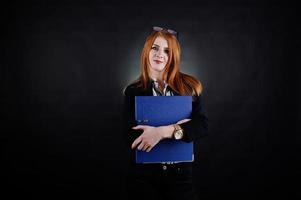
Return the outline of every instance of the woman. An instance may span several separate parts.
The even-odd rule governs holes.
[[[141,164],[135,163],[134,153],[136,148],[143,151],[151,151],[154,146],[163,139],[180,139],[185,142],[190,142],[207,135],[207,117],[202,113],[201,96],[202,86],[199,80],[189,75],[180,72],[180,45],[177,39],[178,32],[172,30],[159,27],[154,27],[152,32],[147,38],[141,56],[141,73],[139,78],[135,81],[127,86],[124,91],[124,108],[123,112],[124,130],[124,134],[127,146],[131,148],[130,167],[127,179],[127,191],[130,199],[190,199],[188,200],[198,199],[193,186],[192,175],[192,162],[187,162],[163,163]],[[180,120],[177,124],[155,127],[143,125],[136,125],[134,112],[135,114],[134,102],[135,96],[172,96],[174,95],[188,95],[193,97],[192,108],[192,113],[189,119]],[[180,130],[182,134],[175,138],[175,134]]]

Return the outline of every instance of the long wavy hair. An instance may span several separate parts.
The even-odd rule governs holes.
[[[201,82],[193,76],[180,72],[180,58],[181,50],[180,45],[176,37],[168,32],[162,31],[153,31],[147,38],[144,45],[141,55],[140,68],[141,66],[141,73],[139,77],[135,82],[138,82],[141,87],[146,90],[147,89],[150,78],[149,70],[150,66],[149,57],[149,53],[154,42],[157,37],[162,37],[166,39],[168,44],[169,50],[169,58],[163,72],[163,79],[168,83],[169,87],[181,95],[186,95],[197,96],[201,94],[203,88]]]

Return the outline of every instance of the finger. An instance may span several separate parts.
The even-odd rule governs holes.
[[[151,146],[150,144],[146,151],[148,152],[152,150],[158,143],[157,141],[155,144],[154,142]]]
[[[144,151],[145,151],[152,145],[146,144],[145,143],[142,149]]]
[[[145,144],[142,142],[141,142],[139,146],[137,148],[138,150],[142,150]]]
[[[181,124],[189,121],[192,119],[185,119],[178,121],[177,124]]]
[[[183,120],[181,120],[176,123],[177,124],[181,124]]]
[[[139,129],[144,129],[144,125],[139,125],[131,128],[134,129],[136,130]]]
[[[132,147],[133,150],[141,141],[141,137],[138,137],[132,144],[131,148]]]
[[[184,123],[188,121],[188,119],[184,119],[179,122]]]
[[[152,146],[149,146],[146,150],[146,152],[150,152],[152,148]]]

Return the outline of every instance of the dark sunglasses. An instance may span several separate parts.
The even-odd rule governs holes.
[[[153,31],[162,31],[167,32],[171,34],[176,36],[178,40],[178,32],[174,30],[170,29],[162,28],[163,27],[154,26],[153,29]]]

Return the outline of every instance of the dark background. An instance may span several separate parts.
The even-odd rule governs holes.
[[[145,2],[91,1],[87,2],[61,1],[27,1],[23,3],[10,2],[1,9],[2,21],[0,85],[1,117],[1,181],[5,186],[1,188],[1,194],[12,197],[19,196],[43,199],[47,197],[79,197],[84,199],[101,198],[105,195],[118,199],[125,198],[124,181],[127,164],[126,154],[127,149],[122,140],[121,127],[122,90],[128,83],[139,75],[139,57],[146,37],[154,25],[168,27],[180,32],[179,38],[182,49],[182,71],[195,76],[202,81],[204,88],[204,108],[209,121],[209,136],[196,143],[195,182],[202,200],[224,197],[259,198],[297,196],[298,184],[294,184],[301,170],[296,164],[300,157],[296,146],[298,138],[296,134],[301,129],[296,125],[300,118],[300,97],[297,92],[300,72],[297,68],[296,50],[297,34],[296,6],[292,4],[270,3],[262,1],[206,1],[194,2],[185,0],[180,2],[169,2],[153,1]]]

